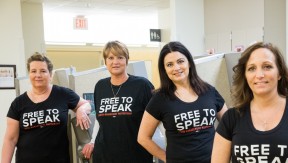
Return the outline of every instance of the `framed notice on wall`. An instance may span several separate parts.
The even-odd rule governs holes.
[[[0,65],[0,89],[15,89],[15,80],[14,80],[16,77],[16,65]]]

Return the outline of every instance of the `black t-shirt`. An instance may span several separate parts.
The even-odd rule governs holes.
[[[252,162],[263,163],[287,163],[288,159],[288,110],[287,112],[288,106],[287,101],[284,114],[280,122],[276,127],[271,130],[267,131],[260,131],[255,128],[253,124],[250,111],[250,107],[243,108],[243,115],[239,115],[241,113],[234,108],[228,110],[223,116],[217,128],[217,133],[224,137],[226,139],[232,142],[231,152],[232,158],[232,163],[248,163]]]
[[[199,96],[197,100],[193,102],[184,102],[179,99],[170,100],[160,93],[159,92],[153,96],[146,108],[147,112],[157,119],[163,122],[164,127],[166,130],[167,143],[166,152],[166,157],[167,163],[210,163],[212,148],[213,141],[215,132],[214,124],[216,119],[216,115],[222,108],[224,104],[224,100],[213,86],[209,86],[209,90],[204,94]]]
[[[35,103],[31,101],[26,92],[16,98],[12,103],[8,112],[7,117],[14,119],[19,121],[20,129],[18,141],[16,147],[17,147],[16,154],[16,163],[69,163],[69,144],[67,132],[67,127],[68,109],[74,109],[77,105],[79,101],[79,96],[70,89],[53,85],[52,90],[48,98],[44,101],[39,103]]]
[[[111,86],[110,77],[98,81],[95,87],[94,97],[96,113],[96,117],[99,123],[99,130],[95,142],[93,154],[93,161],[96,163],[153,163],[152,157],[141,145],[137,143],[137,135],[145,108],[152,95],[153,86],[146,78],[129,75],[128,80],[119,87]],[[115,98],[111,89],[114,88],[114,94],[118,94]]]

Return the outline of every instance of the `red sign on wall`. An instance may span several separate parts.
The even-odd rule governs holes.
[[[83,16],[78,16],[74,18],[74,29],[79,30],[87,30],[88,28],[88,20]]]

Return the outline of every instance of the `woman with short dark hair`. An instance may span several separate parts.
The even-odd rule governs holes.
[[[1,163],[10,163],[12,159],[15,148],[16,148],[16,163],[70,163],[69,148],[69,144],[67,132],[68,111],[71,109],[76,112],[77,124],[83,129],[88,129],[90,125],[90,120],[86,113],[90,113],[91,109],[89,102],[81,98],[73,91],[71,89],[51,84],[53,65],[51,61],[45,56],[36,52],[27,60],[27,68],[32,88],[19,96],[12,102],[7,115],[7,126],[2,151]]]

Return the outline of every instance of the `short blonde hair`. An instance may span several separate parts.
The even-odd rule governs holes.
[[[126,59],[126,64],[128,64],[129,56],[129,52],[127,46],[123,43],[119,41],[115,40],[116,41],[110,41],[107,43],[106,44],[103,50],[103,57],[105,61],[106,64],[106,60],[110,52],[117,56],[124,56]]]

